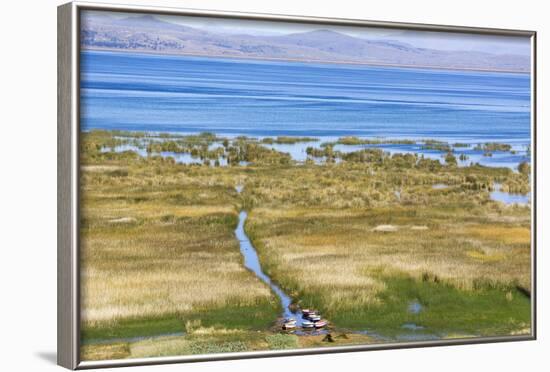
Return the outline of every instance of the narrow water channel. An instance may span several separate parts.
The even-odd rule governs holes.
[[[299,327],[302,323],[302,314],[299,310],[293,314],[289,307],[292,301],[290,296],[288,295],[263,272],[258,255],[244,229],[245,222],[248,216],[247,211],[240,211],[238,225],[235,231],[235,233],[240,245],[240,250],[244,258],[245,267],[252,271],[257,277],[270,286],[279,299],[283,308],[282,318],[287,318],[294,317]]]

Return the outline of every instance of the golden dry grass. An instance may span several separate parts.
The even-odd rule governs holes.
[[[81,233],[82,271],[82,319],[84,327],[99,327],[116,326],[121,320],[157,318],[191,313],[202,307],[244,306],[273,301],[273,296],[268,287],[242,266],[242,259],[233,231],[237,216],[235,205],[231,203],[231,197],[210,199],[209,191],[193,184],[185,184],[186,176],[175,174],[172,181],[163,180],[164,185],[149,192],[135,186],[147,181],[140,167],[122,180],[110,180],[97,166],[92,173],[84,168],[83,179],[83,223]],[[197,195],[196,204],[182,205],[173,202],[178,185]],[[119,189],[122,182],[134,186],[130,188]],[[228,194],[233,193],[229,187]]]
[[[259,251],[266,271],[273,277],[304,306],[320,308],[327,316],[354,327],[367,327],[377,324],[389,332],[391,328],[398,329],[400,324],[386,324],[383,309],[391,302],[393,307],[388,307],[387,319],[407,319],[407,302],[419,296],[437,308],[425,316],[427,323],[439,323],[449,329],[449,333],[476,332],[490,335],[514,332],[525,323],[524,319],[529,316],[529,304],[515,288],[528,293],[531,287],[530,272],[531,257],[529,215],[529,208],[511,208],[492,204],[463,206],[454,203],[434,203],[428,206],[421,203],[410,205],[396,205],[391,208],[304,209],[299,207],[267,208],[254,208],[247,223],[247,229]],[[487,300],[483,291],[501,288],[490,293],[491,298],[509,305],[502,306]],[[489,321],[477,323],[470,319],[476,312]],[[405,276],[419,283],[397,282],[393,279]],[[469,309],[461,309],[461,302],[471,302]],[[457,319],[440,323],[450,314]],[[503,312],[498,314],[491,314],[496,306]],[[492,215],[496,210],[500,218],[498,222]],[[434,302],[437,295],[445,302]],[[423,289],[422,283],[432,283]],[[435,293],[419,295],[430,291]]]
[[[391,231],[383,232],[375,227],[384,226],[372,223],[372,214],[366,209],[361,217],[348,211],[338,218],[333,210],[328,216],[316,212],[311,224],[297,225],[295,210],[290,212],[286,219],[280,210],[257,209],[250,215],[250,228],[262,253],[262,258],[276,277],[283,277],[303,292],[318,291],[329,297],[329,302],[337,305],[343,297],[349,297],[353,293],[361,293],[360,299],[353,299],[354,302],[377,303],[377,293],[384,290],[384,284],[379,279],[379,267],[388,272],[399,271],[420,279],[426,274],[452,284],[461,289],[473,289],[476,282],[481,279],[496,283],[507,284],[518,282],[526,288],[530,288],[530,250],[529,227],[493,226],[483,224],[465,225],[450,221],[429,221],[423,216],[410,218],[401,225],[392,225]],[[428,222],[433,223],[429,229],[414,229],[415,224],[421,225]],[[400,214],[398,210],[387,210],[388,216]]]
[[[526,245],[530,245],[531,233],[529,226],[515,227],[517,226],[495,225],[484,225],[482,226],[475,226],[467,228],[465,232],[466,234],[478,239],[490,241],[498,243],[499,242],[509,245],[519,244]]]

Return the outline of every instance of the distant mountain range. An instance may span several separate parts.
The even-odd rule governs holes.
[[[81,44],[84,49],[99,49],[152,52],[158,53],[268,59],[274,59],[342,63],[354,63],[442,68],[451,69],[469,69],[526,72],[530,71],[530,57],[510,54],[494,54],[470,51],[445,51],[415,47],[409,44],[391,40],[367,40],[324,29],[278,36],[261,36],[226,34],[208,31],[163,21],[151,15],[133,16],[125,18],[115,18],[107,14],[83,13],[81,25]]]

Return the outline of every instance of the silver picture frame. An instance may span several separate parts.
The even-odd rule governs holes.
[[[389,22],[365,20],[235,12],[144,6],[130,6],[76,1],[59,6],[57,11],[58,51],[58,83],[57,98],[58,102],[57,211],[57,359],[58,365],[71,369],[81,369],[206,361],[333,353],[471,344],[534,340],[537,336],[536,246],[537,218],[537,145],[536,136],[537,126],[536,109],[537,105],[536,84],[536,41],[537,35],[536,31]],[[83,10],[120,11],[131,13],[144,13],[273,21],[414,30],[423,31],[439,31],[475,34],[530,37],[531,43],[531,162],[532,198],[531,219],[532,223],[531,234],[531,334],[521,335],[391,343],[351,346],[345,346],[292,350],[246,352],[200,355],[96,361],[81,361],[80,356],[79,249],[79,93],[80,15]]]

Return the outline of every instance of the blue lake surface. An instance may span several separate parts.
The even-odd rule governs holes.
[[[530,76],[526,74],[418,69],[356,65],[319,64],[125,53],[86,51],[81,53],[81,123],[83,131],[94,128],[189,133],[208,131],[228,135],[271,136],[278,135],[301,135],[327,137],[350,135],[395,138],[431,138],[449,141],[473,143],[492,141],[507,142],[519,148],[530,143]]]
[[[495,190],[490,193],[490,199],[501,202],[508,205],[515,205],[513,204],[522,205],[529,205],[531,197],[531,193],[525,194],[526,195],[521,194],[517,194],[506,192],[501,191],[501,185],[495,182],[494,186]]]

